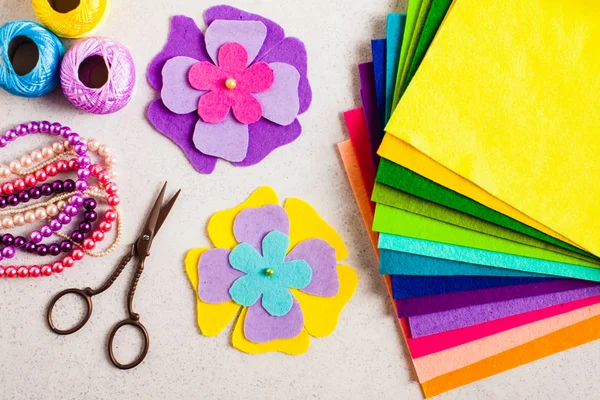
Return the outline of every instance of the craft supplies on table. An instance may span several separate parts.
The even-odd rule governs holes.
[[[374,247],[426,398],[598,338],[599,237],[592,227],[599,197],[586,183],[598,167],[597,147],[592,138],[598,124],[586,109],[595,102],[597,74],[592,42],[597,43],[597,13],[589,13],[582,1],[567,5],[530,0],[517,12],[506,3],[486,4],[472,0],[410,0],[406,18],[392,14],[388,17],[386,45],[373,41],[373,62],[359,66],[363,107],[344,114],[351,141],[339,144],[346,170]],[[381,160],[373,155],[376,147]],[[501,25],[504,35],[496,34]]]
[[[109,289],[118,278],[132,258],[138,258],[137,266],[128,291],[127,302],[128,318],[116,324],[109,334],[108,347],[108,353],[113,365],[122,370],[134,368],[142,362],[148,353],[150,341],[148,332],[145,327],[140,321],[140,315],[133,311],[133,303],[138,283],[144,270],[146,258],[150,255],[150,249],[154,239],[176,201],[181,191],[180,189],[170,200],[163,204],[167,183],[165,183],[148,216],[145,224],[139,236],[108,279],[97,289],[86,288],[82,289],[67,289],[57,294],[51,301],[47,311],[47,321],[51,330],[60,335],[70,335],[82,329],[90,319],[93,309],[92,297],[100,294]],[[56,303],[65,296],[73,294],[83,298],[87,306],[87,310],[81,321],[71,328],[67,329],[60,329],[55,326],[52,315]],[[130,363],[124,364],[118,361],[114,353],[114,340],[117,333],[123,326],[131,326],[143,333],[143,344],[141,353]]]

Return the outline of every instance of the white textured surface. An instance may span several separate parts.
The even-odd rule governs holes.
[[[49,279],[0,281],[0,399],[418,399],[422,396],[396,325],[389,301],[335,146],[347,136],[342,126],[341,112],[359,105],[356,64],[370,59],[370,39],[384,36],[386,13],[405,9],[404,1],[386,0],[237,0],[231,4],[279,21],[288,34],[305,40],[309,53],[309,73],[315,97],[310,111],[300,118],[305,132],[295,143],[278,150],[258,166],[237,169],[221,161],[211,177],[196,173],[178,147],[157,132],[145,121],[145,108],[156,95],[145,82],[145,67],[166,41],[170,16],[177,14],[192,16],[202,25],[202,12],[214,3],[185,0],[115,1],[109,18],[98,34],[114,38],[130,48],[137,62],[140,79],[134,101],[121,112],[111,116],[91,116],[75,110],[58,92],[45,98],[33,100],[14,98],[0,91],[1,130],[31,119],[59,120],[85,135],[109,144],[118,158],[123,212],[126,216],[125,244],[135,237],[143,217],[162,181],[168,180],[172,189],[182,187],[182,195],[156,241],[136,296],[136,307],[151,335],[150,353],[142,365],[126,373],[115,369],[107,359],[105,347],[109,329],[125,316],[124,299],[128,279],[121,279],[110,291],[95,299],[95,312],[87,327],[72,337],[57,337],[46,328],[45,307],[51,296],[66,287],[96,286],[104,280],[126,248],[102,260],[89,260],[60,276]],[[210,245],[204,231],[207,218],[217,210],[236,205],[260,185],[271,185],[281,197],[300,197],[310,202],[342,235],[351,251],[347,263],[355,267],[361,279],[357,293],[345,309],[337,330],[328,338],[314,339],[307,354],[297,357],[274,354],[249,356],[230,347],[229,328],[217,338],[203,338],[197,330],[194,294],[183,271],[182,261],[187,249]],[[600,387],[597,375],[600,345],[595,342],[463,388],[441,397],[449,399],[591,398]],[[0,0],[0,24],[17,19],[35,19],[28,0]],[[1,160],[7,160],[16,154],[6,153]]]

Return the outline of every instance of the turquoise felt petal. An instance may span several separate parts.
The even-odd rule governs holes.
[[[229,290],[230,295],[235,302],[243,306],[250,306],[256,303],[260,297],[263,291],[263,285],[258,282],[257,281],[258,274],[249,274],[251,275],[246,275],[239,278],[233,283]]]
[[[284,286],[276,283],[269,285],[265,285],[263,294],[262,303],[263,308],[270,314],[277,317],[286,315],[291,309],[293,305],[293,298],[291,292]]]
[[[312,269],[306,261],[302,260],[294,260],[283,263],[276,271],[277,276],[284,286],[297,289],[302,289],[310,283],[312,278]]]
[[[232,250],[229,256],[229,261],[232,267],[247,274],[259,272],[263,269],[268,267],[265,261],[258,251],[254,247],[247,243],[241,243]]]
[[[272,231],[264,237],[262,244],[263,255],[264,261],[267,265],[267,267],[272,267],[281,265],[284,261],[290,243],[289,236],[278,231]]]

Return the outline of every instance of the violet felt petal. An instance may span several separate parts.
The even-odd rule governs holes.
[[[311,239],[301,242],[295,246],[286,257],[286,261],[297,260],[303,260],[307,262],[312,270],[312,278],[309,284],[302,289],[303,292],[314,295],[328,297],[332,297],[338,294],[340,284],[336,266],[337,265],[335,249],[325,241],[320,239]]]
[[[208,303],[214,304],[226,302],[231,300],[229,290],[234,281],[243,275],[243,272],[237,270],[232,267],[229,262],[230,250],[217,248],[218,249],[210,249],[201,255],[198,266],[199,272],[198,292],[201,300]]]
[[[160,132],[172,140],[183,150],[187,157],[198,172],[205,174],[209,174],[213,172],[217,161],[217,158],[204,154],[197,150],[192,141],[193,134],[198,117],[196,113],[179,115],[171,112],[165,107],[161,100],[156,100],[149,105],[148,112],[148,118],[152,125]]]
[[[230,6],[221,5],[209,8],[205,11],[204,16],[206,24],[210,27],[215,20],[257,21],[263,22],[267,30],[263,45],[255,58],[259,58],[263,56],[285,38],[285,33],[282,27],[274,22],[259,15],[249,13]],[[255,59],[250,59],[251,63]]]
[[[236,217],[234,221],[233,228],[234,235],[238,243],[246,242],[258,250],[262,255],[262,242],[267,233],[273,231],[277,231],[289,235],[290,224],[288,216],[285,210],[280,205],[267,205],[257,208],[248,208],[241,211]]]
[[[249,65],[255,59],[263,45],[267,34],[267,28],[261,21],[254,21],[223,20],[216,20],[209,25],[205,33],[205,41],[208,54],[216,64],[222,66],[220,51],[223,45],[230,43],[237,43],[247,51],[247,55],[244,61],[244,67]]]
[[[285,316],[276,317],[269,314],[262,306],[260,301],[249,307],[246,316],[244,323],[244,336],[250,341],[257,343],[263,343],[278,339],[287,339],[295,337],[302,331],[304,324],[304,319],[302,311],[297,301],[293,298],[293,304],[291,309]]]
[[[197,121],[193,135],[193,143],[198,150],[205,154],[221,158],[233,162],[241,161],[246,157],[248,146],[248,129],[247,125],[241,124],[229,113],[221,123],[206,123],[200,119]]]
[[[263,112],[262,116],[267,119],[277,124],[285,126],[291,124],[299,113],[300,106],[298,92],[300,75],[296,68],[289,64],[283,63],[272,63],[268,66],[273,70],[274,76],[274,81],[272,86],[267,90],[261,93],[255,93],[254,95],[261,104]]]
[[[198,61],[189,57],[178,56],[171,59],[166,62],[162,71],[163,83],[163,87],[161,91],[161,98],[164,104],[168,109],[177,114],[187,114],[196,111],[200,96],[206,92],[197,90],[191,86],[187,76],[190,70]]]
[[[300,78],[298,90],[299,100],[299,114],[304,113],[310,106],[312,99],[312,92],[307,73],[307,54],[305,46],[303,42],[296,38],[286,38],[262,58],[258,60],[269,63],[281,62],[289,64],[295,67],[300,74]]]
[[[156,90],[161,90],[163,83],[161,73],[166,62],[170,59],[177,56],[185,56],[193,58],[199,61],[209,61],[210,59],[206,51],[204,38],[203,34],[196,24],[193,19],[180,15],[171,18],[170,32],[167,42],[159,54],[154,57],[150,63],[147,70],[147,79],[151,86]]]
[[[285,126],[279,125],[262,118],[255,123],[248,126],[249,132],[249,143],[247,156],[244,160],[238,163],[233,164],[237,166],[249,166],[257,164],[261,161],[275,149],[282,146],[290,143],[297,139],[302,132],[302,128],[298,120],[294,120],[292,124]]]

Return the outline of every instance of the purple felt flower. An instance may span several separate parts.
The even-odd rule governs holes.
[[[148,69],[148,79],[152,87],[161,92],[161,98],[150,104],[148,118],[155,128],[179,145],[199,172],[212,173],[219,157],[239,166],[247,166],[257,164],[275,149],[295,140],[301,134],[301,126],[296,117],[308,109],[312,96],[307,76],[307,56],[303,43],[296,38],[286,38],[283,28],[268,19],[227,6],[216,6],[205,11],[206,33],[202,33],[193,20],[184,16],[173,17],[168,41],[164,48],[152,61]]]

